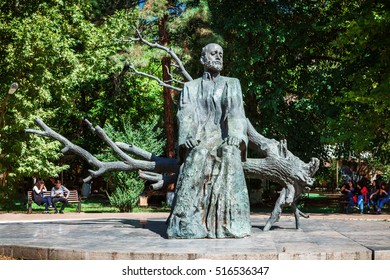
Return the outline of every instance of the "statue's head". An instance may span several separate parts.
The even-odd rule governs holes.
[[[217,44],[213,43],[211,43],[203,47],[200,61],[202,65],[204,65],[205,70],[212,72],[221,72],[223,68],[223,50],[221,46]]]

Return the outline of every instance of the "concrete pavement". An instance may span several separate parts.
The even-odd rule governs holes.
[[[241,239],[220,239],[178,240],[167,239],[165,221],[169,213],[66,213],[62,215],[26,214],[0,214],[0,255],[23,259],[76,260],[144,259],[148,260],[159,259],[169,260],[176,259],[184,260],[191,259],[267,259],[271,260],[282,259],[331,260],[380,259],[390,260],[390,215],[330,214],[314,214],[308,219],[301,219],[301,230],[294,230],[294,217],[290,214],[284,214],[269,232],[262,231],[269,214],[251,214],[252,228],[252,236]]]

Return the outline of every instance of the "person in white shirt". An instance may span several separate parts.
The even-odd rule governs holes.
[[[48,212],[48,207],[53,205],[52,204],[51,197],[49,196],[44,196],[44,191],[48,191],[47,190],[45,186],[44,181],[41,180],[36,182],[33,188],[32,195],[33,201],[38,205],[45,205],[45,209],[44,213],[46,214],[50,214],[50,212]]]

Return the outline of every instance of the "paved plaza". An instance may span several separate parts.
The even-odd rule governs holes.
[[[293,216],[285,213],[269,232],[262,231],[269,214],[251,214],[252,233],[250,237],[239,239],[211,239],[189,240],[167,239],[165,222],[169,213],[116,213],[112,214],[82,213],[65,213],[64,215],[24,214],[0,214],[0,255],[23,259],[68,260],[109,260],[113,259],[160,260],[223,259],[232,260],[261,259],[273,260],[282,259],[293,260],[297,259],[314,260],[373,260],[390,260],[390,215],[334,214],[330,215],[314,214],[308,219],[301,219],[301,230],[296,230]]]

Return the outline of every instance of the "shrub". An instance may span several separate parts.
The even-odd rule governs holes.
[[[124,180],[125,182],[121,183],[117,182],[116,187],[114,191],[111,195],[107,193],[111,206],[118,208],[120,212],[131,212],[133,208],[138,202],[139,194],[143,191],[144,187],[143,182],[138,179],[134,178],[129,178],[128,174],[121,172],[115,176],[116,180],[120,181]]]
[[[165,142],[163,139],[159,139],[163,129],[157,128],[157,118],[150,122],[141,122],[136,129],[129,121],[123,121],[122,130],[117,130],[111,125],[105,125],[104,130],[109,137],[116,142],[132,143],[137,146],[154,154],[161,155]],[[129,212],[137,205],[140,193],[144,190],[144,181],[138,177],[138,173],[134,172],[114,172],[111,174],[106,176],[114,190],[111,194],[107,193],[111,204],[113,207],[117,207],[122,212]],[[105,153],[97,156],[100,159],[104,161],[112,161],[117,160],[115,156],[111,150],[107,150]]]

